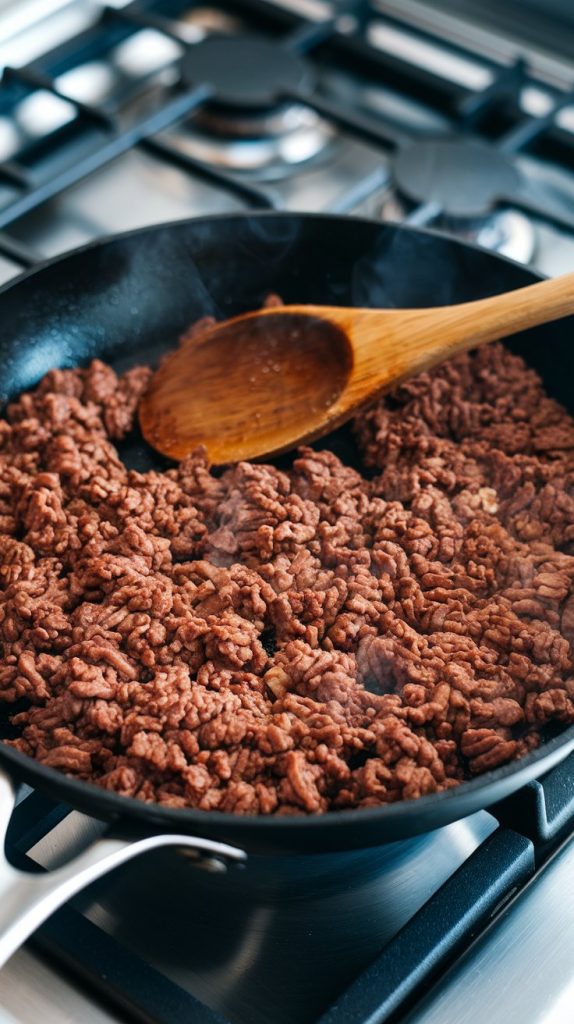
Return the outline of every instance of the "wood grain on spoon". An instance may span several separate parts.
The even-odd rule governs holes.
[[[558,318],[574,313],[574,273],[483,300],[453,306],[424,309],[380,310],[300,305],[265,309],[224,322],[187,341],[163,362],[140,404],[139,415],[144,438],[159,452],[179,460],[200,444],[206,446],[211,463],[219,464],[279,453],[329,432],[354,414],[360,406],[406,378],[431,367],[456,354]]]

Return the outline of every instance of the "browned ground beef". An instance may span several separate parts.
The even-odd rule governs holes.
[[[356,432],[366,465],[378,473],[370,481],[326,451],[301,450],[291,472],[245,462],[213,476],[200,453],[165,473],[127,471],[113,445],[133,427],[137,402],[151,371],[137,368],[120,377],[98,360],[85,370],[55,371],[9,407],[0,427],[1,700],[30,702],[13,720],[20,732],[13,745],[45,764],[141,800],[239,813],[296,814],[379,804],[439,791],[518,757],[537,745],[541,726],[574,721],[574,682],[570,644],[574,642],[574,421],[544,393],[537,375],[501,346],[493,346],[418,377],[357,419]]]

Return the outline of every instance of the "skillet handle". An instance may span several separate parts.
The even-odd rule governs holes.
[[[225,869],[227,862],[242,862],[247,855],[240,849],[197,837],[173,834],[151,835],[135,841],[105,836],[95,842],[66,865],[45,874],[34,874],[17,870],[7,860],[4,853],[4,844],[7,827],[15,802],[15,787],[9,776],[0,768],[0,967],[49,916],[70,898],[89,884],[121,864],[147,851],[161,847],[172,846],[191,851],[209,867]]]

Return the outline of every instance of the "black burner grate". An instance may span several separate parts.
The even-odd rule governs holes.
[[[326,98],[314,84],[316,71],[337,67],[354,75],[357,80],[381,84],[420,99],[447,117],[451,132],[459,141],[460,161],[454,161],[450,172],[456,187],[466,166],[465,141],[480,139],[485,155],[492,154],[493,164],[509,169],[488,198],[492,206],[510,203],[565,228],[574,229],[574,214],[566,202],[538,193],[524,182],[514,163],[517,155],[532,151],[572,166],[574,136],[557,125],[556,114],[574,102],[574,94],[543,83],[550,108],[540,117],[524,116],[519,99],[524,87],[537,85],[521,60],[509,67],[486,60],[481,61],[491,80],[482,91],[473,91],[397,55],[377,48],[372,41],[372,27],[406,30],[415,39],[477,62],[475,55],[381,12],[366,2],[339,4],[333,16],[314,22],[263,0],[234,0],[218,8],[241,18],[248,33],[256,30],[258,38],[241,35],[216,41],[210,36],[200,43],[186,43],[178,31],[178,19],[190,10],[189,0],[138,0],[122,9],[104,8],[96,25],[24,68],[7,68],[0,84],[0,113],[12,116],[22,98],[41,90],[70,103],[74,112],[72,121],[0,164],[0,183],[6,196],[0,207],[0,253],[27,267],[37,258],[5,233],[16,220],[137,146],[152,151],[156,157],[232,193],[249,208],[274,208],[281,203],[269,189],[205,164],[160,137],[165,130],[179,124],[202,107],[219,102],[240,102],[234,87],[233,53],[237,69],[253,55],[253,67],[258,69],[259,93],[242,98],[246,104],[283,100],[302,103],[349,134],[380,148],[383,156],[398,151],[402,167],[405,152],[416,139],[387,116],[359,112],[350,104]],[[89,60],[106,60],[113,48],[146,27],[177,41],[183,55],[174,64],[179,70],[179,82],[156,108],[124,126],[111,104],[91,105],[69,96],[55,84],[59,76]],[[75,146],[73,159],[51,172],[43,172],[36,156],[57,148],[74,132],[81,137],[80,153]],[[444,212],[439,201],[419,201],[408,219],[415,224],[430,224]],[[357,199],[353,189],[336,206],[341,213]]]

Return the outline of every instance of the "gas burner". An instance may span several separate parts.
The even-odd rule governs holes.
[[[187,50],[182,67],[183,79],[191,85],[201,81],[209,82],[215,97],[188,121],[185,134],[180,141],[191,155],[208,163],[231,170],[264,172],[266,177],[280,177],[289,172],[290,168],[317,156],[334,136],[334,129],[315,112],[296,99],[310,94],[314,86],[313,72],[301,58],[276,44],[254,36],[212,35]]]
[[[536,250],[536,231],[534,226],[526,215],[517,209],[507,209],[495,212],[484,221],[469,231],[468,238],[462,230],[461,237],[500,254],[521,263],[527,264],[531,262]]]
[[[459,139],[444,138],[420,140],[399,148],[393,166],[395,191],[386,197],[380,212],[384,219],[407,221],[416,226],[432,226],[522,263],[531,262],[536,246],[536,231],[529,218],[519,210],[510,206],[512,196],[521,190],[521,174],[510,156],[484,142],[465,138]],[[500,208],[499,203],[506,199],[508,206]]]
[[[214,35],[187,49],[182,62],[182,76],[191,86],[204,82],[213,88],[215,102],[235,109],[246,110],[259,110],[271,107],[284,97],[293,95],[302,96],[311,92],[314,86],[313,70],[296,54],[264,38],[248,35]]]
[[[453,235],[465,241],[475,244],[521,263],[528,264],[534,256],[537,239],[535,227],[527,216],[518,209],[508,208],[497,210],[483,217],[470,218],[454,217],[438,213],[429,223],[425,220],[418,221],[413,211],[413,205],[406,202],[396,194],[391,193],[386,196],[378,213],[384,220],[395,221],[406,221],[414,226],[427,226]]]
[[[400,148],[394,162],[394,176],[399,191],[410,201],[416,203],[434,203],[446,216],[473,218],[489,213],[501,199],[507,199],[520,190],[521,176],[511,157],[484,142],[466,139],[429,139],[415,142]]]
[[[190,155],[208,164],[234,171],[257,172],[259,177],[277,179],[289,174],[292,168],[318,156],[334,137],[335,133],[330,125],[313,111],[301,104],[289,104],[261,114],[248,113],[244,116],[239,112],[213,107],[205,108],[187,123],[179,142]]]
[[[494,211],[483,217],[468,218],[448,216],[442,212],[433,217],[427,226],[440,230],[524,264],[530,263],[536,250],[537,237],[535,227],[527,216],[519,210],[512,208],[507,208]],[[386,196],[382,205],[379,209],[379,214],[384,220],[409,222],[413,225],[424,227],[428,221],[418,221],[413,211],[414,207],[394,192]]]

